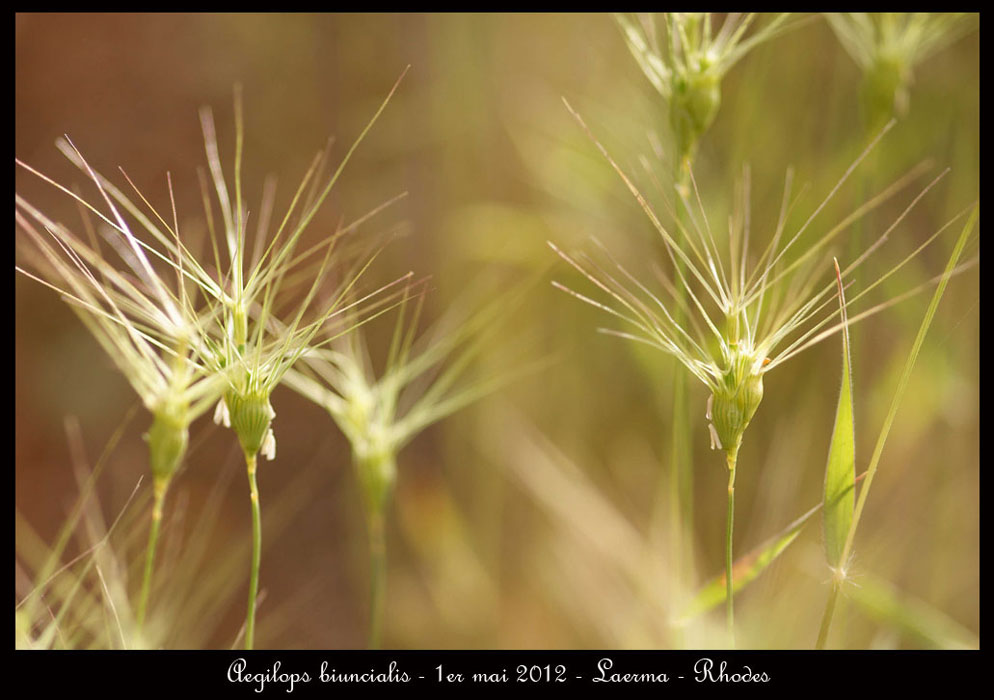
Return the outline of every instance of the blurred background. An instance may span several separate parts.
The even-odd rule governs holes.
[[[669,623],[679,616],[667,555],[670,396],[674,362],[595,332],[609,318],[550,287],[552,278],[590,292],[546,245],[589,251],[593,235],[640,273],[665,254],[642,210],[563,105],[564,96],[647,195],[670,188],[666,107],[641,72],[610,15],[17,15],[15,29],[15,154],[61,184],[87,183],[53,145],[65,133],[96,168],[123,185],[120,166],[152,202],[168,211],[167,171],[174,182],[181,226],[203,220],[196,170],[206,163],[197,109],[212,107],[227,168],[234,151],[233,86],[241,83],[245,108],[244,188],[250,203],[259,201],[265,176],[278,176],[276,211],[283,212],[314,154],[334,135],[332,162],[340,160],[407,64],[409,72],[310,229],[315,241],[341,219],[354,220],[402,191],[409,195],[362,227],[361,236],[400,233],[369,270],[368,288],[410,271],[431,277],[426,324],[490,279],[480,303],[537,274],[544,275],[473,368],[478,375],[513,370],[522,346],[549,365],[427,430],[399,455],[399,477],[386,532],[389,561],[383,646],[409,648],[584,648],[703,646],[722,643],[720,610],[705,614],[677,633]],[[975,267],[949,283],[886,447],[855,545],[855,584],[880,595],[848,600],[840,625],[846,647],[929,647],[936,626],[970,640],[979,636],[979,276]],[[58,295],[15,274],[15,504],[19,513],[18,598],[30,587],[30,565],[20,548],[28,523],[35,543],[54,542],[79,491],[73,465],[93,464],[120,425],[125,427],[96,485],[100,514],[109,523],[124,510],[136,511],[113,542],[121,558],[138,573],[148,512],[128,498],[147,469],[145,412],[124,423],[137,397]],[[809,189],[797,208],[796,230],[870,140],[859,117],[859,70],[820,17],[750,52],[723,80],[721,109],[698,154],[694,174],[715,230],[722,230],[744,165],[751,166],[753,231],[759,245],[772,237],[788,166]],[[258,647],[343,648],[365,646],[368,573],[365,526],[347,444],[323,411],[283,387],[273,393],[279,458],[260,469],[264,533]],[[908,112],[816,221],[821,233],[896,178],[927,159],[932,169],[852,229],[865,243],[876,239],[935,174],[952,168],[856,277],[857,288],[875,279],[979,197],[979,32],[973,32],[917,68]],[[241,457],[230,435],[204,418],[192,427],[192,448],[167,507],[161,589],[159,610],[167,646],[230,647],[244,616],[250,522]],[[748,552],[820,501],[840,377],[838,339],[820,344],[767,376],[764,398],[740,452],[736,510],[736,553]],[[768,648],[812,647],[828,589],[819,522],[813,520],[782,557],[735,599],[740,645]],[[857,471],[864,471],[931,292],[927,290],[853,328]],[[703,385],[690,387],[695,475],[692,544],[696,584],[722,572],[726,473],[720,454],[709,451]],[[867,298],[865,309],[940,274],[962,222]],[[72,199],[18,168],[16,191],[55,219],[77,229],[80,215]],[[843,262],[859,250],[844,234],[832,251]],[[393,331],[389,317],[369,329],[371,346]],[[88,547],[83,533],[70,546],[66,559]],[[194,578],[181,589],[174,579],[184,570]]]

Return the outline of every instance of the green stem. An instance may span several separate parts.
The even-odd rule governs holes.
[[[734,516],[734,486],[736,470],[737,450],[733,449],[727,453],[727,458],[729,473],[726,536],[726,621],[731,647],[735,648],[733,596],[733,538]]]
[[[840,587],[835,581],[832,588],[823,616],[816,644],[816,649],[820,650],[824,649],[834,613]]]
[[[693,524],[693,485],[694,481],[691,427],[687,418],[690,414],[688,406],[688,378],[679,363],[675,363],[676,369],[673,387],[671,447],[670,462],[674,503],[673,558],[680,590],[689,590],[693,585],[693,561],[691,547],[687,544],[692,540]],[[689,196],[691,163],[689,158],[680,158],[676,168],[675,181],[682,196]],[[685,319],[680,305],[686,300],[686,289],[678,285],[678,302],[673,314],[679,323]],[[686,209],[677,204],[677,219],[681,233],[685,235],[688,225]],[[681,275],[685,272],[683,262],[678,259],[676,263]]]
[[[682,367],[677,366],[673,386],[671,446],[670,463],[675,504],[674,515],[676,522],[674,529],[674,563],[680,573],[680,580],[689,585],[692,579],[690,553],[686,543],[690,541],[693,528],[693,483],[690,429],[687,419],[688,414],[687,379]]]
[[[261,515],[258,489],[256,481],[256,455],[245,455],[249,485],[252,514],[252,553],[248,600],[245,629],[245,650],[251,650],[254,646],[254,637],[256,604],[261,556]]]
[[[680,156],[675,164],[675,183],[678,189],[678,193],[682,196],[689,198],[691,193],[691,185],[692,181],[691,174],[693,159],[689,153]],[[683,210],[678,207],[678,215],[682,215]]]
[[[163,504],[168,484],[168,479],[156,479],[154,483],[154,498],[149,536],[147,547],[142,584],[136,618],[139,633],[143,629],[150,593],[155,554],[159,537],[163,508]]]
[[[370,554],[370,606],[369,649],[379,649],[382,624],[382,612],[385,592],[386,574],[386,554],[383,510],[371,511],[369,522]]]

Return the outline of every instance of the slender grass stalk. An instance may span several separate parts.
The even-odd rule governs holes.
[[[680,590],[688,589],[692,585],[693,571],[692,552],[688,542],[693,530],[693,488],[694,482],[692,441],[686,438],[692,432],[689,424],[688,379],[686,374],[676,371],[674,375],[671,418],[670,453],[671,485],[673,493],[674,526],[672,544],[677,570],[677,580],[681,583]],[[676,162],[675,181],[680,191],[690,191],[690,154]],[[681,286],[677,290],[677,299],[673,317],[680,322],[685,322],[683,310],[687,302],[686,290]],[[680,276],[687,273],[681,261],[676,261]],[[680,224],[689,226],[683,209],[677,214],[683,217]]]
[[[692,443],[684,437],[689,434],[688,416],[688,380],[684,372],[675,372],[673,398],[671,467],[674,474],[674,487],[677,499],[679,526],[675,534],[677,540],[677,558],[681,572],[679,580],[690,577],[688,564],[689,552],[685,552],[683,533],[692,531],[693,519],[693,486]],[[675,160],[675,183],[678,192],[685,196],[689,196],[691,180],[692,151]],[[683,309],[687,302],[686,288],[678,286],[674,318],[679,322],[684,321]],[[684,231],[690,225],[684,209],[678,208],[677,216]],[[686,270],[682,260],[677,260],[675,266],[680,276],[685,276]]]
[[[159,538],[165,496],[168,489],[168,480],[155,479],[153,490],[153,504],[150,527],[143,574],[143,580],[136,615],[137,628],[140,634],[143,628],[146,615],[151,586],[155,555]]]
[[[824,650],[841,586],[839,584],[837,580],[833,579],[831,590],[822,619],[816,643],[816,650]]]
[[[745,554],[740,556],[733,564],[733,591],[739,591],[758,577],[795,541],[809,520],[824,508],[824,500],[791,522],[779,532]],[[727,599],[727,577],[723,572],[701,587],[679,620],[682,625],[697,616],[717,607]],[[856,484],[861,482],[866,475],[865,471],[855,479]]]
[[[735,647],[733,595],[733,543],[734,521],[734,487],[736,472],[737,451],[732,450],[727,453],[727,460],[729,472],[726,536],[726,623],[731,647]]]
[[[674,558],[677,568],[677,580],[689,584],[693,576],[693,568],[691,548],[686,545],[693,526],[693,461],[692,442],[685,437],[692,432],[687,417],[689,409],[688,404],[688,383],[686,375],[682,372],[674,372],[673,401],[670,462],[674,530],[673,535],[673,546]]]
[[[381,645],[383,616],[386,587],[386,550],[385,517],[387,506],[391,497],[396,476],[396,457],[393,451],[388,450],[381,452],[356,454],[353,459],[363,496],[369,547],[370,592],[369,623],[367,641],[369,649],[379,649]]]
[[[381,509],[371,513],[368,519],[370,550],[370,602],[369,648],[375,650],[380,648],[381,642],[382,621],[386,584],[386,556],[385,523],[384,513]]]
[[[261,512],[259,500],[259,494],[256,479],[256,473],[257,455],[246,452],[245,457],[250,495],[252,518],[252,550],[245,632],[245,649],[250,650],[254,648],[255,617],[260,565],[261,561]]]

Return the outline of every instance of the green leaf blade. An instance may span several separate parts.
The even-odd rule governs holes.
[[[852,397],[852,380],[850,344],[848,326],[844,325],[842,331],[842,383],[826,468],[823,506],[823,529],[825,553],[829,566],[835,569],[844,568],[843,555],[846,539],[852,522],[854,509],[855,461],[855,430]],[[848,322],[844,292],[837,260],[835,263],[839,294],[840,312],[843,324]]]
[[[859,498],[856,503],[855,511],[843,549],[844,559],[851,550],[859,522],[887,439],[921,348],[949,280],[956,271],[957,264],[979,218],[979,201],[974,206],[970,217],[959,236],[925,314],[892,400],[891,405],[880,432],[866,475],[866,484],[861,488]]]

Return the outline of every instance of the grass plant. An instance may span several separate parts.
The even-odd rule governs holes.
[[[608,298],[608,305],[556,282],[556,287],[624,322],[622,329],[602,328],[600,332],[648,345],[674,357],[710,391],[706,413],[712,449],[724,451],[728,470],[727,511],[725,540],[726,624],[734,645],[733,578],[734,493],[739,450],[744,434],[763,398],[763,379],[766,373],[833,334],[899,301],[901,297],[889,299],[833,325],[830,305],[851,281],[854,272],[882,245],[920,199],[936,184],[942,173],[913,198],[902,213],[868,249],[830,281],[819,286],[818,266],[824,267],[825,247],[851,224],[908,183],[905,176],[812,241],[801,238],[887,129],[875,138],[796,231],[784,235],[791,202],[792,175],[788,172],[776,228],[751,271],[747,266],[750,241],[749,184],[747,176],[738,191],[737,209],[730,218],[724,244],[727,262],[711,228],[701,195],[695,189],[697,212],[687,196],[680,201],[693,228],[684,228],[681,217],[673,216],[675,236],[665,225],[637,188],[567,103],[568,107],[642,207],[661,238],[674,270],[674,279],[659,276],[666,295],[660,297],[602,248],[608,262],[603,266],[587,256],[571,256],[549,242],[554,251]],[[898,270],[948,228],[948,223],[908,256],[841,305],[843,312]],[[680,289],[691,301],[682,303],[688,320],[679,322],[670,309],[681,304]],[[801,246],[792,259],[785,257],[799,241]]]
[[[216,312],[209,299],[198,299],[197,288],[187,289],[181,258],[166,259],[176,272],[175,281],[169,274],[161,275],[152,265],[146,252],[147,245],[136,237],[104,187],[101,180],[68,139],[62,144],[91,178],[111,215],[106,215],[83,198],[18,160],[20,166],[71,196],[85,211],[99,218],[103,237],[117,256],[103,255],[90,217],[84,218],[88,241],[57,223],[17,194],[15,216],[19,228],[28,236],[23,248],[38,274],[18,266],[18,271],[56,291],[66,300],[129,382],[154,418],[146,435],[154,493],[146,561],[136,617],[139,630],[145,618],[165,497],[172,479],[184,458],[189,440],[189,425],[219,398],[225,381],[197,356],[199,337]]]
[[[272,209],[272,188],[265,193],[254,249],[249,248],[241,176],[244,135],[241,90],[235,89],[234,197],[225,180],[212,112],[206,108],[200,114],[209,169],[221,215],[227,265],[220,258],[212,206],[202,179],[214,268],[199,260],[181,238],[171,177],[167,176],[172,214],[171,224],[128,179],[147,212],[93,169],[68,139],[59,144],[65,154],[91,178],[110,216],[79,195],[18,160],[20,166],[71,196],[83,209],[107,225],[100,231],[127,266],[125,273],[104,259],[89,221],[87,243],[18,196],[14,218],[33,246],[25,251],[41,271],[41,277],[20,267],[16,269],[62,294],[129,380],[155,418],[146,436],[149,445],[154,495],[145,567],[136,615],[139,630],[146,614],[166,490],[187,449],[190,423],[214,404],[214,421],[234,430],[245,458],[252,517],[252,548],[244,647],[254,647],[262,536],[259,496],[256,476],[259,453],[273,461],[276,451],[271,394],[321,329],[334,328],[332,338],[350,331],[343,318],[357,325],[391,283],[360,298],[350,296],[373,257],[352,266],[338,255],[340,238],[357,226],[341,227],[318,244],[299,254],[296,247],[358,146],[399,86],[399,79],[324,186],[306,193],[328,156],[319,153],[303,179],[283,219],[270,239],[267,229]],[[344,268],[340,282],[320,308],[313,308],[334,264]],[[292,303],[301,279],[311,281],[295,311],[283,308]],[[120,210],[135,219],[152,241],[139,240]],[[155,255],[169,273],[162,277],[148,258]],[[166,280],[175,274],[175,290]],[[288,321],[274,321],[277,311]]]
[[[16,21],[15,298],[15,644],[19,649],[380,648],[979,648],[979,279],[979,16],[956,13],[683,13],[591,15],[20,15]],[[346,137],[317,151],[312,137],[330,130]]]
[[[380,648],[386,580],[386,515],[397,477],[397,458],[402,448],[428,427],[490,393],[509,380],[510,375],[474,379],[466,376],[475,360],[496,335],[511,300],[509,296],[471,313],[455,308],[419,337],[418,330],[425,294],[423,282],[404,296],[382,371],[376,372],[363,334],[357,331],[341,339],[335,347],[311,349],[302,363],[288,373],[285,384],[326,410],[350,443],[355,474],[362,494],[370,552],[370,589],[369,648]]]
[[[226,313],[223,324],[210,346],[209,360],[217,373],[227,377],[227,387],[215,410],[215,421],[234,429],[245,458],[252,517],[252,548],[245,636],[245,649],[253,649],[262,542],[261,513],[256,474],[259,453],[271,460],[275,459],[276,441],[271,421],[276,417],[269,398],[286,373],[309,348],[313,338],[336,316],[355,309],[358,302],[344,303],[370,260],[351,276],[346,277],[329,301],[316,309],[312,307],[333,262],[340,231],[328,236],[321,244],[294,258],[295,249],[303,234],[339,178],[354,151],[385,108],[399,83],[399,79],[315,199],[305,202],[296,222],[289,223],[322,157],[317,158],[299,186],[287,212],[262,255],[245,271],[247,250],[241,179],[243,132],[241,100],[236,96],[236,129],[234,202],[230,197],[221,164],[212,116],[206,109],[201,115],[208,160],[224,227],[224,238],[228,254],[228,267],[224,277],[228,288],[221,292]],[[317,256],[321,256],[318,266],[303,276],[313,280],[298,308],[285,316],[289,321],[273,325],[274,307],[283,282]],[[338,326],[340,334],[349,329]]]

